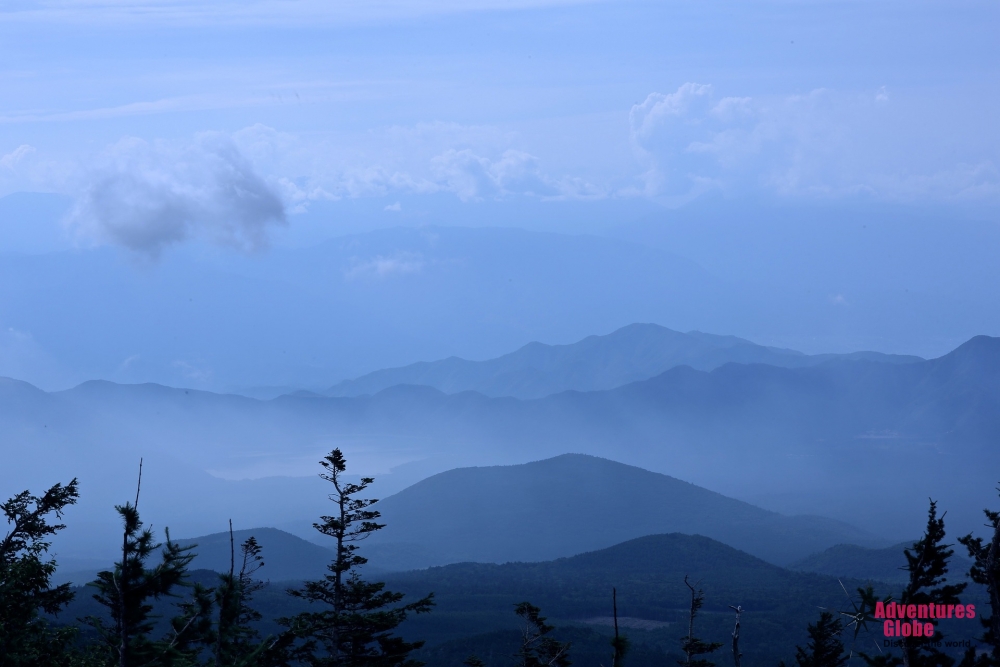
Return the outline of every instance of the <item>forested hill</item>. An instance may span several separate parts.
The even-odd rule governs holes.
[[[380,370],[336,385],[324,393],[329,396],[353,396],[376,393],[392,386],[403,384],[429,386],[449,394],[471,390],[490,396],[511,396],[521,398],[537,398],[567,390],[588,391],[609,389],[655,376],[677,366],[686,365],[698,370],[712,370],[727,363],[759,363],[792,368],[810,366],[835,359],[868,360],[898,363],[920,361],[919,357],[863,352],[839,355],[833,354],[807,355],[791,350],[762,346],[734,336],[713,335],[695,331],[684,333],[653,324],[632,324],[603,336],[590,336],[576,343],[564,345],[528,344],[514,352],[486,361],[471,361],[455,357],[432,362],[421,362],[398,368]]]
[[[734,617],[729,605],[741,605],[744,609],[740,645],[748,664],[773,664],[793,658],[795,644],[806,644],[806,624],[815,620],[822,609],[851,609],[851,602],[836,577],[789,571],[703,536],[664,534],[635,539],[601,550],[545,562],[496,564],[466,563],[377,576],[391,590],[402,591],[412,600],[433,590],[437,604],[431,613],[410,618],[401,628],[406,638],[427,640],[427,647],[419,656],[429,664],[441,667],[458,667],[471,652],[487,658],[491,649],[497,658],[510,654],[503,647],[516,644],[518,620],[513,613],[514,604],[527,600],[540,607],[557,628],[556,637],[574,640],[573,664],[599,664],[597,652],[606,650],[612,587],[617,589],[618,612],[636,649],[634,664],[644,667],[664,664],[668,656],[676,657],[686,623],[690,596],[684,577],[705,591],[705,605],[697,620],[699,634],[704,640],[725,642],[732,631]],[[255,596],[253,605],[264,614],[263,630],[268,634],[278,629],[274,619],[308,609],[307,605],[288,596],[285,589],[299,586],[298,582],[278,581],[267,565],[257,575],[273,583]],[[70,620],[104,613],[85,589],[77,589],[77,598],[61,616]],[[157,613],[169,617],[176,600],[165,599],[157,603]],[[215,579],[209,571],[195,571],[191,579],[210,586]],[[893,587],[875,582],[879,594],[898,593]],[[862,581],[843,579],[844,586],[851,594]],[[955,629],[978,634],[978,626],[969,626]],[[504,665],[506,661],[498,659],[487,664]],[[369,553],[365,544],[360,553]]]
[[[441,656],[429,664],[458,667],[465,655],[454,655],[455,644],[466,650],[476,642],[460,642],[461,638],[502,628],[514,630],[513,604],[529,599],[564,628],[569,622],[596,621],[611,615],[611,588],[617,588],[618,614],[625,618],[649,621],[650,631],[625,630],[634,641],[651,644],[674,654],[685,631],[690,595],[683,578],[705,589],[705,607],[698,619],[699,637],[728,644],[735,617],[729,605],[744,607],[740,646],[747,664],[777,664],[779,660],[791,661],[796,643],[806,645],[805,625],[818,617],[821,609],[850,609],[850,602],[836,577],[787,571],[705,537],[669,534],[644,537],[591,553],[540,563],[460,564],[387,576],[388,586],[414,596],[433,590],[437,604],[434,613],[407,621],[406,632],[443,645],[428,650],[428,656]],[[852,592],[862,581],[844,579],[844,585]],[[891,587],[875,584],[884,595]],[[728,655],[718,653],[720,663]]]
[[[376,504],[387,527],[369,538],[366,548],[376,555],[374,563],[399,569],[460,561],[498,562],[513,561],[538,561],[599,549],[643,535],[673,532],[705,535],[768,561],[783,565],[838,543],[877,544],[880,538],[847,524],[822,517],[782,516],[668,476],[593,456],[570,454],[522,465],[456,469],[430,477]]]

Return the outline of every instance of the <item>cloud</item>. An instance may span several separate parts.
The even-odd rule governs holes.
[[[22,144],[10,153],[0,156],[0,168],[8,170],[14,170],[25,157],[35,152],[35,148],[26,144]]]
[[[384,211],[391,212],[400,212],[402,209],[401,203],[398,201],[390,205],[386,205],[384,208]]]
[[[124,139],[108,149],[85,178],[87,182],[69,219],[69,225],[81,237],[97,242],[118,244],[133,251],[156,257],[168,246],[193,238],[201,238],[247,250],[257,249],[266,245],[268,227],[285,222],[284,204],[276,187],[261,177],[228,137],[215,133],[199,135],[194,142],[182,144],[159,142],[150,143],[136,138]]]
[[[357,138],[311,136],[308,140],[258,124],[234,133],[233,140],[257,168],[271,175],[293,212],[301,212],[312,200],[392,196],[397,193],[414,194],[451,193],[466,202],[515,196],[530,196],[550,199],[592,197],[604,192],[579,179],[547,175],[538,156],[510,145],[518,143],[516,137],[495,127],[439,123],[419,123],[411,127],[392,126],[369,131],[360,144]]]
[[[211,382],[214,376],[214,372],[210,369],[204,368],[183,360],[176,360],[171,364],[186,380],[202,384],[207,384]]]
[[[364,260],[356,258],[352,261],[352,265],[344,273],[346,280],[351,281],[362,279],[384,279],[395,276],[418,273],[423,269],[425,262],[422,253],[400,251],[388,256],[379,255],[373,258]]]
[[[585,182],[573,179],[555,179],[541,172],[539,159],[526,152],[508,149],[496,160],[479,155],[468,149],[459,150],[451,149],[431,159],[434,181],[441,190],[452,192],[463,201],[501,198],[511,195],[533,196],[550,199],[594,196],[597,190]]]
[[[869,93],[841,93],[820,88],[805,94],[762,97],[718,97],[710,84],[686,83],[670,94],[652,93],[641,103],[633,106],[630,113],[630,139],[643,168],[641,194],[681,203],[712,189],[732,194],[768,193],[784,197],[815,198],[862,196],[890,200],[995,199],[1000,191],[1000,181],[991,154],[975,160],[942,164],[940,152],[927,148],[924,124],[916,122],[922,110],[892,100],[884,87]]]

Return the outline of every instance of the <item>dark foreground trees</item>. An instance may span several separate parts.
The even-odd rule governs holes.
[[[404,604],[402,594],[386,590],[383,583],[363,581],[358,568],[367,562],[357,553],[358,543],[381,526],[378,512],[369,508],[376,501],[357,497],[374,480],[365,477],[359,484],[345,482],[346,462],[339,449],[324,458],[322,477],[333,485],[334,512],[315,527],[336,540],[335,556],[327,576],[289,593],[323,608],[283,620],[288,629],[278,636],[261,639],[252,625],[262,617],[250,606],[251,596],[264,585],[253,577],[263,563],[260,547],[252,536],[241,546],[238,566],[230,527],[230,571],[219,574],[217,586],[209,587],[187,580],[195,546],[179,547],[165,530],[165,544],[158,543],[151,529],[144,526],[138,511],[142,473],[135,500],[115,507],[123,526],[119,558],[112,569],[97,574],[94,598],[108,613],[87,619],[96,641],[76,646],[77,628],[52,625],[44,616],[55,614],[74,598],[69,585],[50,586],[56,562],[45,559],[49,537],[65,526],[51,522],[79,497],[76,480],[65,486],[57,484],[39,498],[25,491],[1,505],[10,528],[0,543],[0,667],[289,667],[293,665],[352,667],[416,667],[422,664],[409,656],[423,642],[407,642],[392,632],[412,613],[427,613],[433,605],[432,595]],[[163,622],[154,613],[155,602],[175,597],[177,614]]]
[[[182,548],[171,541],[167,532],[167,542],[161,554],[161,561],[153,567],[147,567],[147,562],[156,550],[163,546],[155,541],[152,531],[144,526],[139,516],[137,504],[126,503],[115,508],[123,522],[123,538],[120,558],[112,570],[100,572],[93,584],[99,591],[93,597],[108,610],[110,622],[96,616],[88,620],[101,639],[99,652],[107,663],[123,667],[151,664],[168,664],[191,658],[188,644],[199,616],[204,616],[200,606],[188,608],[190,618],[185,618],[175,629],[174,636],[158,640],[150,638],[154,625],[151,615],[153,601],[173,593],[175,588],[186,583],[187,566],[194,556],[189,548]]]
[[[695,619],[704,602],[704,591],[689,582],[687,575],[683,581],[690,591],[690,603],[688,619],[688,633],[682,640],[682,650],[685,655],[685,660],[677,662],[685,667],[714,667],[714,663],[703,657],[716,651],[723,644],[716,642],[705,642],[697,637],[694,632],[694,625]]]
[[[1000,513],[985,508],[984,512],[988,520],[987,526],[992,529],[992,534],[987,542],[970,534],[958,539],[966,547],[973,562],[969,575],[974,582],[985,587],[989,598],[991,612],[989,616],[982,614],[980,619],[985,631],[981,639],[989,648],[988,652],[978,654],[971,648],[963,661],[963,667],[1000,667]]]
[[[927,523],[924,535],[909,549],[903,550],[907,561],[908,581],[896,605],[936,605],[959,604],[959,596],[966,587],[967,583],[947,584],[948,562],[954,552],[949,544],[944,544],[945,532],[944,516],[938,517],[936,501],[930,500]],[[866,662],[874,667],[953,667],[955,659],[939,650],[932,641],[919,641],[909,640],[902,643],[901,655],[884,654],[873,656],[861,653]],[[937,629],[937,619],[922,619],[922,622],[933,624],[934,634],[924,639],[942,640],[942,634]]]
[[[294,662],[319,667],[393,667],[397,666],[414,667],[423,664],[411,658],[409,654],[422,646],[423,642],[408,642],[392,633],[409,615],[429,612],[433,604],[433,593],[410,603],[402,603],[403,594],[385,590],[385,583],[364,581],[358,569],[368,561],[358,553],[360,542],[385,525],[377,523],[380,513],[370,508],[377,500],[357,497],[373,482],[373,478],[362,478],[358,484],[345,480],[346,461],[340,449],[335,449],[320,462],[324,469],[321,477],[333,486],[329,499],[334,503],[333,515],[321,517],[322,522],[313,525],[319,532],[335,539],[335,558],[328,567],[329,573],[322,579],[306,583],[302,589],[289,591],[291,595],[321,606],[321,610],[302,613],[294,617],[280,620],[289,628],[283,639],[288,657]]]
[[[521,646],[516,657],[516,667],[567,667],[572,664],[569,659],[569,644],[558,641],[549,635],[554,627],[548,624],[545,617],[542,618],[540,609],[528,602],[521,602],[515,606],[515,612],[523,621]]]
[[[9,526],[8,531],[0,542],[0,664],[4,667],[29,667],[67,664],[70,645],[76,634],[71,628],[54,628],[41,616],[57,613],[74,598],[69,585],[51,586],[51,577],[56,568],[55,560],[46,558],[50,537],[66,526],[60,523],[49,523],[54,518],[60,520],[66,507],[76,503],[79,494],[77,480],[73,480],[66,485],[56,484],[39,497],[24,490],[0,506]]]
[[[170,539],[169,530],[165,530],[166,544],[157,543],[152,530],[143,526],[138,510],[141,485],[141,466],[135,503],[115,506],[124,526],[119,558],[112,570],[100,572],[92,585],[98,589],[93,598],[107,610],[107,618],[93,617],[87,620],[99,637],[98,644],[87,647],[84,659],[91,665],[123,667],[247,667],[260,664],[259,659],[271,642],[254,642],[256,634],[248,625],[259,616],[247,606],[248,598],[262,585],[251,578],[261,562],[260,549],[252,537],[242,546],[243,566],[237,576],[231,540],[231,571],[219,575],[219,585],[213,588],[188,583],[188,567],[194,557],[194,545],[182,548]],[[162,598],[174,597],[185,588],[191,593],[176,606],[180,613],[170,619],[169,628],[161,637],[154,636],[153,602]]]
[[[517,653],[511,656],[513,667],[570,667],[571,663],[569,655],[570,644],[557,640],[549,634],[555,629],[541,614],[540,608],[526,601],[515,605],[515,613],[522,621],[520,644]],[[462,663],[467,667],[484,667],[485,663],[477,656],[471,655]]]
[[[796,663],[798,667],[842,667],[850,657],[846,654],[844,645],[840,638],[843,627],[842,620],[834,618],[833,614],[827,611],[823,611],[818,621],[808,626],[809,641],[806,649],[796,646]]]

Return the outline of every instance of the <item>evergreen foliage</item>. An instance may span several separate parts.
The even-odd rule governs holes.
[[[336,512],[313,526],[321,533],[335,539],[335,558],[328,567],[329,573],[321,580],[306,582],[302,589],[288,591],[295,597],[326,606],[322,611],[302,613],[292,618],[280,620],[289,629],[283,639],[289,659],[296,663],[327,667],[415,667],[421,663],[408,656],[423,645],[422,641],[408,642],[392,633],[411,613],[428,613],[433,605],[433,593],[410,603],[402,604],[403,594],[385,590],[385,583],[364,581],[357,569],[368,561],[357,552],[361,541],[385,525],[376,522],[380,513],[370,508],[377,500],[356,497],[373,482],[373,478],[362,478],[359,484],[345,481],[346,461],[340,449],[335,449],[320,462],[324,469],[320,476],[332,485],[334,490],[329,496]]]
[[[51,516],[61,520],[66,507],[76,503],[79,494],[77,480],[73,479],[67,485],[55,484],[39,497],[26,490],[9,499],[0,507],[10,528],[0,543],[0,667],[30,667],[67,664],[70,660],[68,648],[76,633],[70,628],[52,628],[40,615],[57,613],[74,598],[68,584],[52,587],[50,581],[56,567],[55,560],[44,560],[50,544],[48,538],[64,528],[65,524],[49,522]]]
[[[923,536],[909,549],[903,551],[907,561],[908,582],[901,594],[899,603],[904,605],[959,604],[959,595],[966,589],[967,583],[947,584],[948,560],[954,553],[950,545],[943,543],[945,536],[944,515],[937,517],[937,502],[930,500],[927,525]],[[952,667],[956,661],[927,641],[911,641],[904,641],[900,656],[894,655],[869,656],[861,654],[868,664],[877,667]],[[931,639],[935,642],[942,640],[943,636],[937,628],[937,619],[925,620],[935,625],[935,635]]]
[[[808,626],[809,642],[805,650],[800,647],[796,647],[796,662],[799,667],[841,667],[848,661],[849,657],[845,652],[845,647],[839,637],[843,629],[841,619],[835,619],[832,613],[823,610],[818,621]]]
[[[235,555],[232,540],[232,527],[230,522],[231,557],[229,571],[219,575],[220,582],[214,592],[214,600],[218,613],[213,650],[214,665],[241,667],[258,664],[272,643],[268,641],[259,642],[259,633],[250,625],[261,619],[261,614],[249,605],[253,595],[267,584],[252,577],[264,564],[261,549],[253,535],[242,543],[240,549],[240,570],[236,571]]]
[[[560,642],[549,636],[554,627],[548,624],[545,617],[541,616],[540,609],[528,602],[520,602],[515,607],[515,612],[525,624],[522,630],[522,639],[520,648],[516,656],[516,667],[567,667],[572,664],[569,659],[569,644]]]
[[[696,615],[704,603],[704,590],[695,588],[689,581],[686,575],[683,582],[690,590],[690,607],[688,619],[688,635],[682,639],[682,650],[686,656],[684,661],[677,662],[686,667],[714,667],[714,663],[704,658],[698,657],[712,653],[723,645],[717,642],[706,643],[694,635],[694,623]]]
[[[981,538],[975,538],[970,534],[958,539],[966,547],[973,562],[968,575],[974,582],[986,587],[991,609],[990,616],[981,615],[980,620],[985,629],[981,640],[991,648],[991,652],[977,655],[972,648],[962,661],[962,667],[1000,667],[1000,513],[985,508],[984,512],[988,520],[987,526],[991,528],[993,532],[988,543]]]
[[[169,664],[191,654],[191,635],[204,633],[206,617],[210,608],[207,591],[200,587],[195,591],[195,599],[184,604],[182,617],[173,620],[171,636],[158,641],[150,638],[154,625],[151,615],[152,601],[172,594],[176,587],[184,585],[187,567],[194,556],[190,547],[180,547],[171,541],[168,530],[166,546],[156,543],[152,531],[143,527],[136,505],[126,503],[115,508],[122,520],[124,529],[120,560],[116,562],[113,570],[100,572],[92,585],[99,589],[93,598],[108,610],[110,622],[94,616],[88,621],[101,637],[104,656],[108,663],[122,667],[157,664]],[[147,567],[147,561],[162,545],[161,561],[151,568]]]
[[[188,567],[194,556],[194,545],[182,547],[171,540],[166,528],[166,545],[156,543],[151,529],[144,528],[137,509],[141,484],[141,461],[140,475],[135,502],[115,507],[123,522],[121,557],[112,571],[99,572],[93,585],[99,590],[94,599],[108,611],[109,620],[93,616],[88,621],[100,637],[99,645],[91,650],[88,657],[95,665],[125,667],[248,667],[265,664],[261,659],[269,645],[254,642],[256,635],[249,624],[261,616],[247,605],[253,592],[263,587],[251,577],[263,563],[259,547],[251,536],[242,546],[242,568],[236,575],[231,523],[230,528],[231,545],[229,573],[219,574],[219,585],[213,588],[187,581]],[[175,589],[190,586],[192,594],[177,605],[180,613],[170,619],[169,630],[164,637],[156,639],[151,636],[154,630],[153,601],[175,595]],[[161,546],[160,562],[150,568],[146,564]]]

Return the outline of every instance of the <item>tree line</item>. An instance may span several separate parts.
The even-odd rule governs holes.
[[[180,547],[165,529],[162,544],[140,518],[141,462],[135,500],[115,507],[123,529],[118,561],[89,584],[106,614],[80,619],[88,631],[85,638],[78,626],[56,624],[52,619],[75,597],[70,584],[52,585],[57,562],[47,556],[51,537],[64,528],[63,514],[80,497],[77,479],[53,486],[38,497],[25,490],[0,505],[9,527],[0,545],[0,667],[54,666],[85,667],[418,667],[423,664],[412,655],[424,642],[404,640],[396,631],[410,615],[430,613],[434,605],[433,592],[413,601],[361,576],[366,560],[359,552],[361,541],[384,526],[371,498],[362,497],[374,478],[347,481],[344,454],[336,448],[321,461],[321,477],[331,485],[332,512],[313,526],[334,542],[333,557],[323,577],[286,592],[308,604],[306,611],[276,620],[281,630],[263,637],[256,627],[262,616],[253,606],[253,597],[265,584],[254,577],[265,562],[261,547],[252,536],[237,547],[230,532],[230,566],[211,587],[187,580],[196,545]],[[796,667],[843,667],[855,654],[870,667],[956,667],[1000,667],[1000,512],[985,511],[992,534],[989,540],[968,535],[958,539],[974,561],[968,577],[987,590],[991,613],[979,613],[981,647],[969,647],[960,661],[933,645],[944,638],[936,620],[929,620],[934,632],[920,641],[904,640],[898,652],[866,651],[858,647],[858,638],[873,632],[881,638],[882,611],[890,601],[900,605],[956,605],[967,583],[949,584],[946,577],[953,545],[945,544],[944,520],[931,500],[925,533],[906,553],[908,581],[898,600],[876,597],[871,585],[858,589],[850,611],[824,611],[808,628],[808,645],[796,648]],[[569,667],[571,645],[554,639],[551,626],[537,606],[521,601],[513,610],[522,622],[520,644],[511,662],[518,667]],[[690,593],[687,634],[680,638],[681,667],[715,667],[710,658],[723,644],[699,639],[694,624],[704,599],[704,590],[684,579]],[[630,642],[618,629],[616,591],[611,591],[615,633],[610,643],[608,666],[627,667]],[[153,602],[186,591],[164,631],[157,632]],[[743,608],[734,604],[735,624],[731,637],[733,666],[742,667],[739,639]],[[466,667],[484,667],[485,663],[473,654],[465,660]]]

